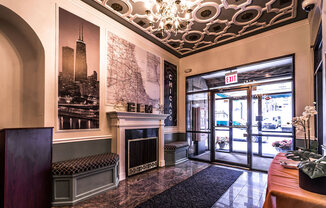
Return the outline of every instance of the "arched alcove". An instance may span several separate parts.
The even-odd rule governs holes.
[[[1,117],[0,122],[0,128],[25,127],[39,127],[44,125],[44,82],[45,78],[44,49],[39,38],[33,30],[22,18],[12,11],[4,6],[0,5],[0,113]]]

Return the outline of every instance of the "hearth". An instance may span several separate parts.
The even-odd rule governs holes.
[[[131,129],[125,130],[125,139],[126,149],[125,153],[126,161],[126,175],[129,176],[135,175],[135,174],[158,167],[158,128],[149,128],[147,129]]]

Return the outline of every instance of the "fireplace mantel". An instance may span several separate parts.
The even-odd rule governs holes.
[[[161,167],[165,166],[164,153],[164,120],[167,118],[168,114],[141,113],[135,112],[121,112],[114,111],[110,112],[106,112],[112,129],[112,151],[118,154],[120,158],[119,179],[123,181],[126,177],[125,165],[126,161],[125,154],[125,130],[128,129],[159,128],[159,148],[158,146],[159,154],[159,166]]]
[[[106,113],[111,120],[111,124],[112,126],[116,125],[121,126],[130,126],[135,125],[139,126],[141,124],[143,126],[150,125],[146,123],[142,123],[136,122],[140,124],[135,124],[133,121],[155,121],[160,122],[160,125],[164,125],[164,121],[168,115],[169,114],[160,114],[148,113],[128,112],[121,112],[114,111]],[[118,123],[114,120],[119,120],[119,122]],[[163,124],[162,122],[163,120]]]

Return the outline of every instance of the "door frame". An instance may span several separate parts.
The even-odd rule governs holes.
[[[258,60],[256,61],[230,67],[219,70],[217,70],[206,72],[189,75],[185,75],[184,85],[185,87],[184,92],[185,94],[184,105],[187,110],[187,96],[192,94],[203,93],[208,93],[208,97],[210,97],[210,93],[215,90],[223,88],[224,89],[235,89],[243,87],[248,87],[248,86],[252,87],[263,84],[270,84],[277,83],[281,81],[292,81],[292,89],[293,101],[292,105],[293,111],[293,116],[295,116],[296,108],[296,90],[295,85],[296,81],[295,77],[296,61],[296,57],[294,53],[285,55],[281,56],[277,56],[272,58]],[[210,88],[199,90],[187,91],[188,82],[187,81],[188,79],[194,77],[207,75],[219,71],[227,71],[234,70],[234,68],[253,64],[276,59],[284,58],[287,57],[292,57],[292,75],[290,79],[274,80],[265,81],[258,83],[244,83],[240,86],[220,86],[216,88]],[[185,118],[185,122],[184,126],[186,135],[187,138],[189,133],[204,133],[208,134],[208,138],[210,139],[210,144],[212,139],[211,130],[196,132],[188,129],[187,125],[188,111],[186,110],[184,118]],[[211,160],[209,161],[201,159],[193,158],[189,158],[192,160],[204,162],[214,162]],[[296,135],[297,134],[293,133],[293,147],[296,148]],[[211,112],[208,119],[211,124],[210,118],[211,120]],[[293,128],[293,132],[295,132],[295,128]],[[226,163],[223,160],[222,164]],[[210,127],[212,125],[209,125],[209,129]],[[235,166],[239,165],[234,164]],[[251,168],[252,170],[256,169]]]
[[[318,33],[313,47],[314,53],[314,65],[313,69],[314,75],[314,100],[316,103],[316,109],[318,113],[318,114],[314,116],[315,135],[318,139],[318,153],[322,154],[322,150],[321,145],[325,144],[324,143],[324,138],[323,121],[323,88],[323,75],[324,77],[323,68],[323,56],[326,54],[323,54],[322,49],[323,45],[322,34],[322,25],[320,24],[318,31]]]
[[[251,169],[252,169],[252,135],[251,137],[252,131],[252,98],[252,86],[248,85],[250,86],[244,86],[229,88],[223,88],[216,90],[212,90],[210,93],[210,105],[211,113],[210,117],[211,117],[210,127],[211,131],[210,144],[211,147],[210,152],[210,156],[211,162],[216,162],[245,167]],[[233,92],[235,91],[246,91],[247,93],[247,120],[246,124],[247,134],[247,164],[243,164],[239,163],[217,160],[215,157],[216,146],[215,139],[215,126],[216,128],[215,121],[215,96],[217,93],[224,92]],[[229,109],[230,112],[233,109]],[[228,127],[229,129],[232,127]],[[232,139],[233,141],[233,136]]]

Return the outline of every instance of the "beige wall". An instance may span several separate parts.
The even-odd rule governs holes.
[[[0,61],[0,107],[0,114],[3,119],[0,119],[0,128],[21,126],[21,97],[22,97],[20,89],[21,89],[21,74],[22,66],[19,55],[15,49],[10,43],[6,36],[0,30],[0,55],[1,59],[6,61]],[[13,92],[16,96],[12,96]]]
[[[311,67],[310,46],[310,28],[308,20],[305,20],[285,26],[251,37],[209,50],[207,51],[180,59],[179,105],[180,112],[179,110],[180,131],[185,131],[185,111],[184,107],[185,101],[185,77],[196,74],[224,69],[230,67],[246,64],[263,60],[291,54],[295,54],[295,77],[296,107],[295,111],[297,115],[301,114],[305,106],[313,104],[313,75]],[[191,73],[185,74],[184,70],[189,68],[193,69]]]
[[[54,141],[56,142],[68,140],[69,141],[90,138],[98,139],[102,137],[110,136],[111,132],[107,120],[106,111],[114,110],[110,106],[106,106],[105,102],[106,78],[106,43],[106,32],[109,31],[139,46],[148,51],[161,57],[161,80],[163,80],[163,61],[164,59],[174,64],[178,65],[179,59],[147,40],[118,23],[79,0],[40,0],[16,1],[0,0],[1,4],[15,12],[29,24],[38,36],[44,48],[45,56],[45,62],[44,107],[44,126],[56,126],[57,116],[57,95],[57,54],[58,14],[58,7],[61,7],[91,22],[96,25],[100,26],[100,111],[100,130],[80,131],[62,132],[54,131]],[[20,70],[17,58],[13,55],[11,59],[8,57],[15,53],[12,49],[6,50],[8,47],[0,49],[0,54],[7,53],[6,57],[8,61],[7,66],[1,65],[1,75],[7,75],[12,78],[15,76],[20,77],[16,74]],[[15,100],[11,102],[17,102],[17,93],[13,90],[17,88],[16,84],[10,84],[8,79],[7,85],[14,89],[1,96],[5,96],[9,100]],[[8,119],[14,112],[15,104],[5,115],[5,117],[1,117],[1,121]],[[14,65],[12,72],[2,71],[5,68],[12,63]],[[0,46],[8,45],[0,32]],[[167,128],[167,131],[172,131],[176,129]],[[163,94],[163,88],[161,88],[161,98]],[[161,87],[163,84],[161,81]]]

